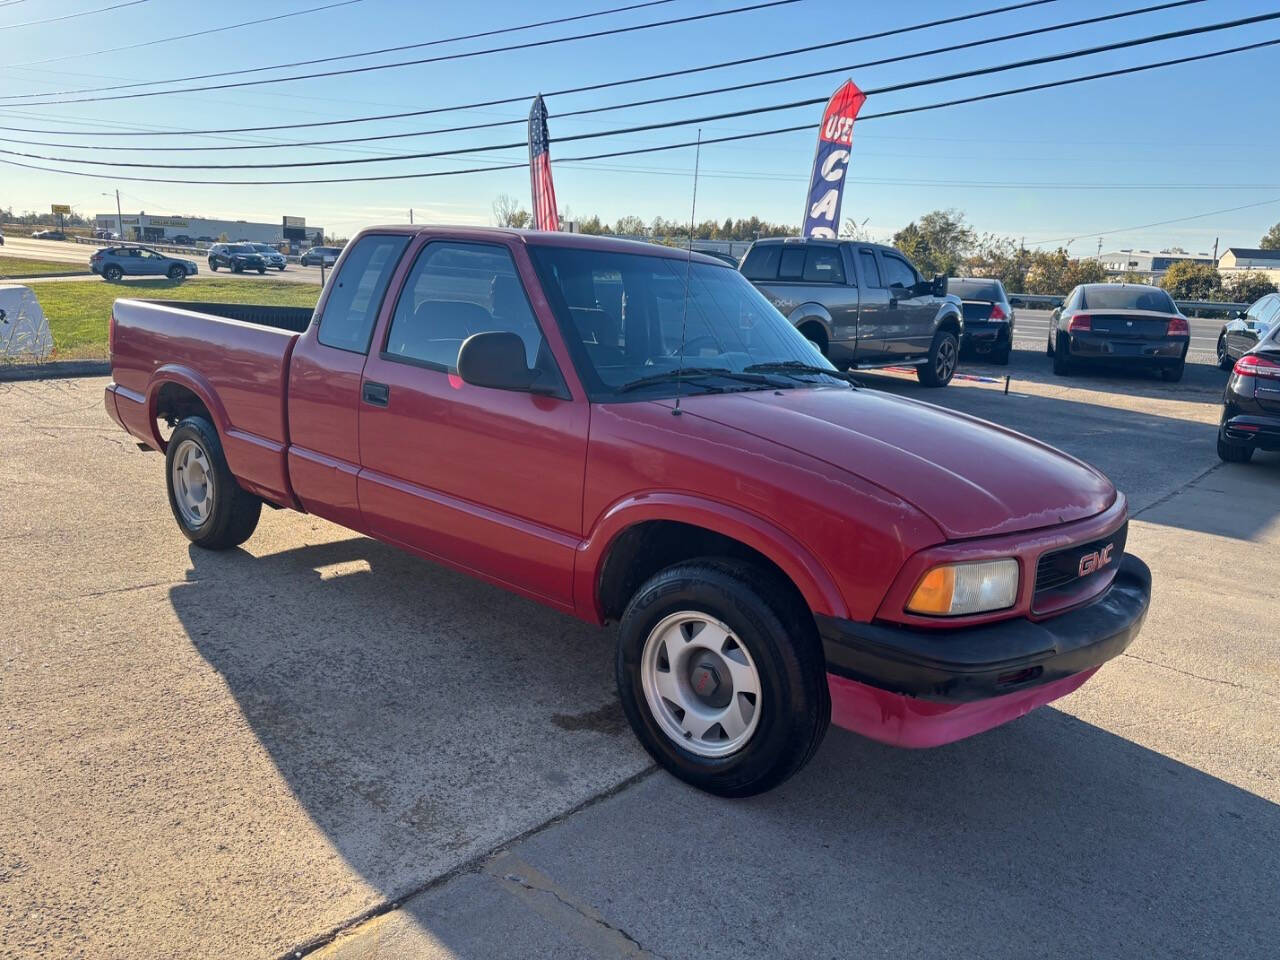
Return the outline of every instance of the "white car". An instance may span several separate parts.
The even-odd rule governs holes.
[[[284,255],[269,245],[264,243],[253,243],[251,245],[255,251],[261,254],[266,262],[268,267],[276,269],[280,271],[284,271],[286,267],[287,261]]]

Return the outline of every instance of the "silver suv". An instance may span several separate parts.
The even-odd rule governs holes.
[[[964,326],[960,299],[947,295],[945,276],[926,281],[902,253],[890,247],[861,242],[810,238],[774,238],[755,241],[743,260],[739,271],[830,360],[842,369],[898,365],[915,366],[918,380],[927,387],[945,386],[955,373]]]

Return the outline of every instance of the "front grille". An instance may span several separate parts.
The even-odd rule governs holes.
[[[1034,608],[1044,607],[1044,601],[1051,601],[1054,594],[1060,594],[1079,583],[1101,575],[1113,572],[1122,559],[1127,536],[1127,522],[1112,534],[1086,543],[1073,545],[1041,556],[1038,560],[1036,574]],[[1080,569],[1082,559],[1101,552],[1109,545],[1111,549],[1109,562],[1104,566],[1081,576]]]

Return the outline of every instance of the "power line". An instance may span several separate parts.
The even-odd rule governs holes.
[[[763,0],[752,4],[721,10],[573,35],[417,59],[287,76],[163,90],[57,100],[26,101],[25,105],[42,105],[118,100],[264,85],[284,82],[363,73],[403,67],[466,59],[492,54],[537,48],[575,41],[630,33],[667,26],[688,23],[797,3],[803,0]],[[163,83],[184,82],[186,78],[143,82],[106,87],[0,97],[0,99],[11,99],[106,91]],[[130,0],[137,3],[145,0]]]
[[[1090,231],[1078,233],[1072,236],[1031,242],[1030,246],[1040,246],[1052,243],[1064,243],[1085,237],[1097,237],[1122,233],[1185,222],[1202,218],[1280,203],[1280,196],[1271,199],[1165,220],[1127,227],[1098,231]]]
[[[1170,0],[1162,3],[1099,17],[1086,18],[1041,27],[838,67],[758,80],[681,94],[617,103],[554,114],[555,119],[561,119],[707,96],[849,72],[856,70],[913,60],[1088,25],[1204,2],[1204,0]],[[244,144],[161,147],[149,142],[145,149],[149,152],[210,152],[275,149],[361,143],[446,134],[524,124],[524,117],[424,130],[322,140]],[[33,145],[104,151],[134,151],[142,148],[116,145],[71,144],[0,136],[0,142],[12,142]]]
[[[188,184],[211,186],[273,186],[390,181],[431,178],[526,168],[528,163],[522,161],[474,168],[367,176],[283,181],[270,180],[211,181],[203,179],[157,178],[117,174],[103,175],[90,172],[40,166],[0,158],[0,162],[15,167],[80,177],[137,182]],[[962,98],[860,116],[861,122],[995,99],[1023,93],[1066,86],[1101,79],[1126,75],[1280,45],[1280,38],[1230,48],[1106,71],[1055,81],[1051,81]],[[676,143],[558,159],[559,163],[579,162],[669,151],[695,146],[694,140]],[[819,124],[809,123],[769,130],[704,139],[702,144],[735,142],[796,132],[813,132]]]
[[[1021,0],[1017,3],[847,38],[755,56],[639,76],[624,80],[608,81],[542,92],[543,97],[555,97],[680,76],[755,63],[913,32],[1056,2],[1060,0]],[[18,127],[0,127],[15,132],[43,134],[66,134],[120,137],[172,135],[177,136],[246,133],[334,126],[399,119],[525,102],[535,97],[536,91],[525,94],[469,103],[394,113],[332,120],[235,128],[124,131],[73,131]],[[21,108],[38,106],[42,104],[10,104],[5,108]]]
[[[604,16],[642,8],[667,4],[675,0],[646,0],[628,5],[590,13],[552,19],[503,28],[353,54],[322,58],[294,63],[209,74],[184,79],[200,79],[265,71],[286,66],[308,65],[443,44]],[[192,33],[103,50],[4,66],[18,67],[50,63],[170,42],[267,22],[359,2],[364,0],[343,0],[328,5]],[[157,83],[178,81],[153,81]]]
[[[461,154],[477,154],[524,147],[525,140],[506,143],[453,148],[433,151],[316,161],[312,160],[271,163],[217,164],[190,164],[80,159],[44,155],[0,148],[0,154],[52,162],[69,162],[94,166],[153,169],[218,170],[294,169],[308,167],[325,167],[449,157]],[[1280,19],[1280,12],[1260,15],[1090,47],[918,80],[903,82],[864,91],[868,97],[925,86],[982,76],[1170,40]],[[823,96],[696,117],[556,137],[558,144],[711,122],[825,104],[828,98]],[[914,112],[915,107],[891,112],[880,116]]]
[[[339,0],[337,2],[262,18],[199,31],[191,33],[120,46],[86,53],[74,54],[34,61],[0,64],[3,69],[15,69],[23,67],[46,64],[157,45],[231,30],[243,27],[261,24],[362,2],[364,0]]]
[[[110,6],[38,20],[14,24],[0,25],[0,30],[4,30],[70,20],[89,15],[106,12],[147,2],[149,0],[126,0]]]

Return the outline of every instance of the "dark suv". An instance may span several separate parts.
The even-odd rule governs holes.
[[[225,267],[237,273],[247,270],[255,270],[262,275],[266,272],[267,264],[265,258],[248,243],[231,244],[219,243],[210,248],[208,254],[208,263],[211,270],[216,272],[221,267]]]
[[[945,386],[955,373],[964,326],[960,299],[946,294],[946,277],[925,280],[903,254],[893,248],[868,243],[810,238],[774,238],[755,241],[743,261],[739,271],[832,362],[843,369],[898,365],[915,366],[918,378],[924,386]]]

